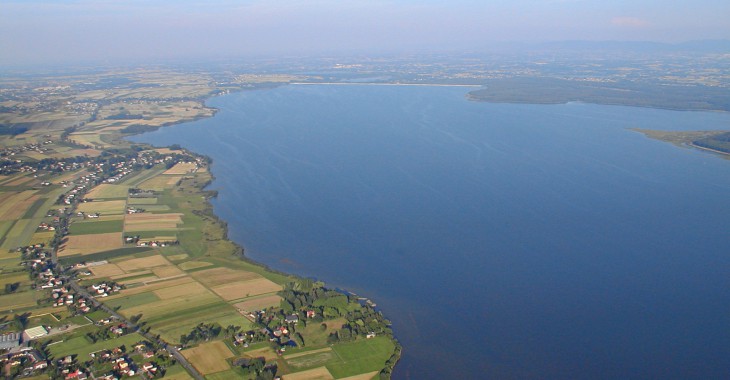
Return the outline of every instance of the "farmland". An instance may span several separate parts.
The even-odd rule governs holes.
[[[222,341],[215,341],[217,342],[205,343],[193,348],[182,351],[183,354],[202,374],[206,375],[227,370],[230,368],[226,360],[231,357],[233,357],[233,353],[228,348]]]
[[[226,239],[225,224],[214,215],[202,186],[212,181],[206,159],[177,148],[153,148],[124,141],[122,137],[161,126],[214,114],[197,99],[228,88],[211,88],[212,79],[201,75],[178,75],[153,71],[131,74],[138,86],[83,90],[66,99],[63,95],[48,95],[49,104],[66,105],[54,111],[11,112],[0,115],[2,123],[27,123],[29,129],[16,136],[0,136],[0,143],[18,158],[0,178],[0,282],[6,285],[6,294],[0,295],[0,315],[15,330],[42,325],[59,329],[53,336],[38,338],[47,345],[49,358],[56,359],[75,354],[79,365],[86,365],[90,353],[124,346],[128,349],[143,338],[132,331],[112,335],[109,331],[125,324],[107,321],[111,327],[91,324],[110,317],[111,312],[86,307],[79,297],[65,298],[68,286],[37,272],[29,276],[27,251],[17,249],[37,243],[42,263],[55,251],[60,270],[88,291],[101,283],[114,284],[114,292],[91,291],[125,320],[135,320],[145,330],[172,344],[184,346],[183,354],[202,373],[212,379],[239,377],[247,370],[232,360],[265,357],[268,365],[276,364],[285,378],[335,378],[351,376],[370,376],[381,369],[392,353],[361,336],[353,338],[351,350],[367,359],[362,365],[354,365],[345,348],[340,354],[327,339],[346,324],[346,317],[298,326],[298,331],[306,337],[308,347],[293,347],[284,355],[274,347],[283,341],[270,344],[268,334],[247,348],[234,345],[231,331],[241,332],[280,329],[285,305],[293,305],[281,298],[299,278],[273,272],[241,258],[243,249]],[[166,378],[187,379],[191,377],[180,366],[166,362]],[[199,341],[193,333],[202,328],[218,331],[213,338]],[[337,312],[343,315],[358,308],[353,304]],[[269,312],[273,319],[263,322],[258,313]],[[297,313],[304,317],[304,305],[298,305]],[[23,312],[27,327],[16,315]],[[96,370],[107,371],[112,367],[102,365]],[[141,353],[127,353],[141,360]],[[77,83],[91,83],[95,79],[85,79]],[[70,76],[55,79],[75,81]],[[218,329],[228,329],[224,335]]]

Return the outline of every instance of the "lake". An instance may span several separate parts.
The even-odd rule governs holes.
[[[526,105],[478,103],[465,100],[467,89],[449,87],[292,85],[269,90],[242,92],[212,99],[207,104],[220,109],[217,116],[136,136],[133,140],[162,145],[177,144],[213,158],[214,189],[220,194],[213,202],[216,213],[229,223],[229,237],[244,246],[249,257],[279,270],[309,276],[373,299],[391,321],[405,353],[394,374],[395,379],[485,378],[726,378],[730,373],[730,238],[727,220],[730,209],[730,161],[718,156],[649,139],[629,128],[676,130],[730,129],[730,114],[686,112],[573,103],[562,105]]]

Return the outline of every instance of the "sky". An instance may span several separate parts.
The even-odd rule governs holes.
[[[99,1],[83,0],[1,0],[0,5],[0,65],[47,64],[79,62],[148,61],[283,55],[296,55],[404,53],[458,51],[479,51],[497,43],[577,40],[600,41],[604,40],[674,42],[703,39],[730,39],[730,1],[726,0],[456,0],[313,0],[309,1],[263,0],[235,1],[229,0]]]

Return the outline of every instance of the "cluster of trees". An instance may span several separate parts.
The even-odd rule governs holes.
[[[276,365],[267,365],[264,358],[256,358],[252,359],[243,359],[235,364],[241,365],[242,371],[242,379],[261,380],[271,380],[276,377],[277,367]]]
[[[94,331],[90,332],[85,335],[85,338],[91,342],[91,343],[95,343],[101,341],[108,340],[116,337],[116,335],[111,332],[109,328],[102,327]]]
[[[29,128],[24,126],[16,126],[4,125],[0,125],[0,135],[10,135],[15,136],[23,133],[27,131]]]
[[[223,329],[219,324],[215,323],[210,324],[200,323],[187,335],[181,335],[180,341],[182,345],[194,344],[203,341],[207,341],[214,338],[218,337]]]
[[[282,314],[290,314],[295,312],[299,312],[305,315],[307,310],[312,310],[316,312],[315,321],[320,321],[324,318],[335,318],[347,314],[348,305],[352,300],[346,295],[337,291],[324,288],[322,283],[316,283],[308,279],[304,279],[299,282],[288,284],[280,294],[283,298],[281,305]]]
[[[730,132],[719,134],[695,141],[693,143],[698,146],[715,150],[727,153],[730,153]]]

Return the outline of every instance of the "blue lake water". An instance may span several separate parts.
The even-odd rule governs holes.
[[[386,86],[293,86],[239,93],[209,100],[209,104],[220,109],[216,117],[162,129],[133,139],[163,145],[176,143],[213,158],[215,212],[229,223],[229,236],[244,246],[248,257],[280,270],[320,279],[374,299],[392,322],[405,350],[394,379],[487,378],[723,378],[730,376],[730,182],[730,161],[718,156],[652,140],[628,128],[676,130],[730,129],[730,115],[580,104],[552,105],[489,104],[466,101],[464,88]]]

